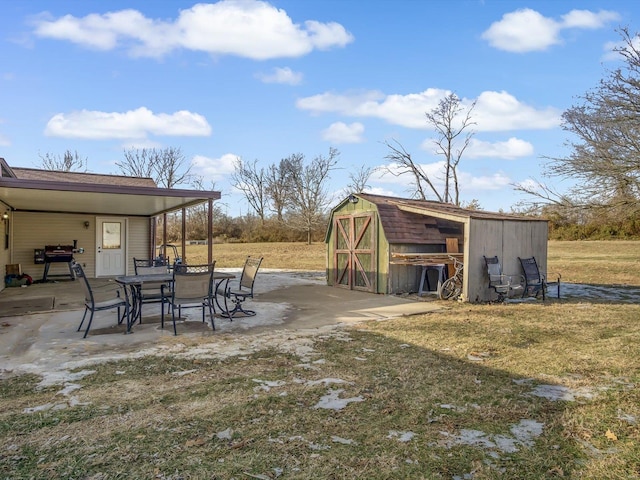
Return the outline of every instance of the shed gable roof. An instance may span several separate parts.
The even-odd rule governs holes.
[[[353,195],[373,204],[376,207],[384,234],[388,242],[394,244],[441,244],[446,237],[455,237],[463,234],[463,224],[473,218],[478,219],[502,221],[547,221],[536,218],[468,209],[433,201],[400,198],[364,193],[358,193]],[[353,202],[353,198],[347,198],[334,208],[334,212],[349,202]]]
[[[545,221],[538,218],[528,217],[519,215],[467,209],[450,204],[433,201],[384,196],[365,193],[358,193],[357,196],[377,205],[379,209],[381,205],[393,205],[401,210],[410,211],[419,215],[432,215],[438,217],[447,218],[455,221],[464,222],[470,218],[497,220],[538,221]]]
[[[395,205],[388,203],[376,204],[381,224],[388,242],[394,244],[402,243],[409,244],[438,244],[442,243],[442,235],[436,218],[401,210]]]

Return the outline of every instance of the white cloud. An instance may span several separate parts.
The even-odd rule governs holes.
[[[521,102],[507,92],[486,91],[481,93],[477,100],[476,106],[472,114],[472,118],[477,124],[475,130],[480,131],[504,131],[524,129],[550,129],[559,126],[561,122],[561,111],[552,107],[537,109]]]
[[[408,174],[401,174],[399,169],[394,163],[389,163],[376,168],[369,179],[382,184],[395,184],[405,186],[414,181],[412,175]],[[444,183],[439,181],[443,178],[445,161],[438,161],[431,163],[416,164],[437,186]]]
[[[597,29],[605,27],[608,23],[620,20],[620,16],[617,12],[601,10],[597,14],[588,10],[573,10],[562,16],[562,26],[565,28],[574,28]]]
[[[259,73],[255,76],[264,83],[273,83],[293,85],[297,85],[301,83],[304,75],[300,72],[294,72],[288,67],[281,68],[277,67],[270,73]]]
[[[0,134],[0,146],[5,147],[7,147],[11,145],[9,138],[2,134]]]
[[[353,117],[371,117],[383,119],[389,123],[409,128],[420,129],[431,129],[424,114],[433,110],[444,97],[452,92],[434,88],[430,88],[422,92],[404,95],[395,94],[387,95],[377,91],[337,94],[328,92],[300,99],[296,102],[296,107],[316,115],[331,112]],[[506,92],[497,92],[487,91],[480,94],[471,118],[477,124],[472,128],[476,131],[504,131],[520,129],[547,129],[556,127],[560,124],[561,111],[550,107],[540,110],[521,102]],[[468,109],[473,101],[463,98],[460,105],[464,109]]]
[[[499,142],[487,142],[472,138],[467,149],[464,151],[464,156],[468,158],[480,158],[513,159],[521,157],[525,157],[533,155],[534,151],[533,145],[526,141],[511,136],[507,141]]]
[[[485,191],[494,191],[502,189],[511,185],[511,179],[501,172],[494,173],[490,175],[476,176],[467,171],[459,170],[458,177],[461,194],[470,195]],[[386,185],[397,191],[400,186],[404,192],[402,195],[412,195],[414,179],[410,174],[394,175],[386,172],[388,168],[397,173],[397,168],[391,164],[380,166],[370,178],[370,182],[379,185]],[[432,163],[419,165],[431,180],[438,192],[444,191],[444,160]],[[424,190],[431,200],[435,200],[436,196],[431,194],[431,190]],[[385,187],[375,187],[383,189]]]
[[[485,176],[474,176],[467,172],[459,172],[458,178],[460,183],[461,191],[465,193],[483,191],[490,191],[499,190],[510,185],[512,183],[509,177],[500,172],[497,172],[491,175]]]
[[[149,135],[182,136],[209,136],[211,132],[211,127],[202,115],[186,111],[179,111],[172,114],[155,114],[146,108],[143,107],[122,113],[116,112],[106,112],[82,110],[66,114],[60,113],[52,117],[46,125],[45,135],[55,137],[93,139],[144,139]]]
[[[495,48],[506,51],[519,53],[533,51],[543,51],[554,45],[562,43],[561,33],[562,29],[573,28],[593,29],[605,27],[609,22],[617,20],[621,17],[616,12],[602,10],[596,13],[586,10],[574,10],[562,16],[560,21],[547,17],[532,9],[526,8],[505,14],[500,21],[495,22],[482,34],[482,38]]]
[[[321,133],[324,140],[337,144],[354,143],[360,143],[364,141],[362,136],[365,129],[361,123],[355,122],[348,125],[342,122],[337,122],[332,124]]]
[[[263,1],[253,0],[222,0],[216,3],[200,3],[181,11],[174,21],[166,21],[148,18],[137,10],[129,9],[101,14],[90,14],[82,18],[66,15],[55,20],[43,15],[35,19],[35,34],[41,37],[65,40],[91,48],[102,50],[125,48],[132,56],[161,57],[175,50],[184,49],[220,55],[233,55],[259,60],[286,57],[300,57],[316,49],[324,50],[335,47],[343,47],[353,41],[353,36],[340,24],[333,22],[325,23],[309,20],[302,25],[294,22],[285,11]]]
[[[205,156],[199,155],[194,156],[191,162],[192,170],[193,173],[201,175],[205,180],[218,181],[234,172],[234,165],[240,157],[237,155],[231,153],[227,153],[218,158],[210,158]]]
[[[603,60],[608,61],[624,61],[624,57],[621,53],[621,51],[630,50],[630,48],[625,41],[619,41],[617,42],[608,42],[604,45],[603,49],[605,52],[603,56]],[[636,35],[630,38],[633,49],[640,50],[640,36]]]

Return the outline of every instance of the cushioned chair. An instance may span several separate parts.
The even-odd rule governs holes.
[[[256,311],[243,308],[243,303],[249,298],[254,298],[254,286],[256,277],[263,258],[253,258],[249,256],[246,260],[238,283],[230,282],[224,295],[234,303],[234,307],[226,316],[231,319],[237,314],[241,313],[247,316],[256,316]]]
[[[519,275],[507,275],[503,274],[500,262],[497,256],[491,257],[483,256],[487,270],[487,274],[489,279],[489,288],[495,291],[497,297],[497,301],[502,302],[506,299],[514,295],[523,289],[522,285],[524,278]]]
[[[84,291],[85,297],[85,311],[77,331],[80,331],[85,321],[88,311],[90,314],[83,338],[87,337],[90,328],[96,311],[117,310],[118,315],[117,319],[119,324],[129,317],[129,304],[126,299],[126,295],[121,295],[121,288],[111,284],[107,284],[99,286],[92,286],[89,282],[80,264],[73,262],[71,268],[75,278],[79,281]],[[121,315],[121,309],[125,312]],[[105,299],[97,300],[101,297]]]
[[[141,286],[138,293],[140,303],[138,316],[140,320],[142,324],[142,304],[147,303],[162,303],[162,298],[163,292],[161,283],[153,284],[146,283]],[[168,266],[158,259],[140,259],[134,258],[134,267],[136,275],[158,274],[168,273]]]
[[[161,317],[161,327],[164,328],[164,303],[167,302],[171,309],[174,333],[177,336],[176,321],[176,308],[178,311],[178,317],[180,317],[182,308],[202,308],[202,321],[205,322],[205,309],[208,308],[211,321],[212,330],[215,330],[214,317],[215,311],[214,302],[213,275],[215,262],[208,264],[194,265],[180,264],[175,264],[173,270],[173,282],[170,287],[162,286],[162,301],[163,305]]]

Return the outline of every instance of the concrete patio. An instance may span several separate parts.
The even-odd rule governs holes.
[[[132,334],[124,334],[125,328],[117,325],[115,312],[97,312],[88,337],[84,340],[77,330],[83,314],[83,294],[80,284],[71,280],[6,289],[0,293],[0,378],[19,373],[51,374],[56,371],[77,368],[81,365],[141,355],[160,349],[170,349],[178,345],[216,344],[215,348],[221,348],[221,344],[239,341],[246,345],[266,335],[294,336],[302,333],[311,334],[370,319],[381,320],[402,316],[431,312],[443,307],[440,302],[429,301],[432,297],[422,298],[379,295],[326,286],[324,272],[293,272],[266,269],[261,271],[256,282],[256,298],[250,303],[258,313],[255,317],[236,317],[233,321],[223,318],[215,318],[216,331],[212,331],[210,322],[202,323],[200,309],[183,310],[183,318],[178,324],[178,335],[174,337],[170,321],[163,331],[160,327],[160,304],[144,304],[143,323],[134,325]],[[36,310],[47,310],[11,315],[11,308],[30,305]],[[110,280],[94,280],[103,284]],[[220,269],[236,273],[234,269]]]

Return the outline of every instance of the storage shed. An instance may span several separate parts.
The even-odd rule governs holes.
[[[327,280],[329,285],[381,294],[419,293],[421,282],[426,290],[435,291],[442,263],[452,263],[448,257],[452,254],[464,262],[462,300],[475,302],[492,300],[483,256],[498,256],[503,266],[504,274],[522,274],[518,257],[535,257],[541,270],[546,272],[548,226],[546,221],[535,218],[467,209],[436,202],[358,193],[349,196],[332,209],[325,239],[327,246]],[[422,261],[415,262],[416,255]]]

